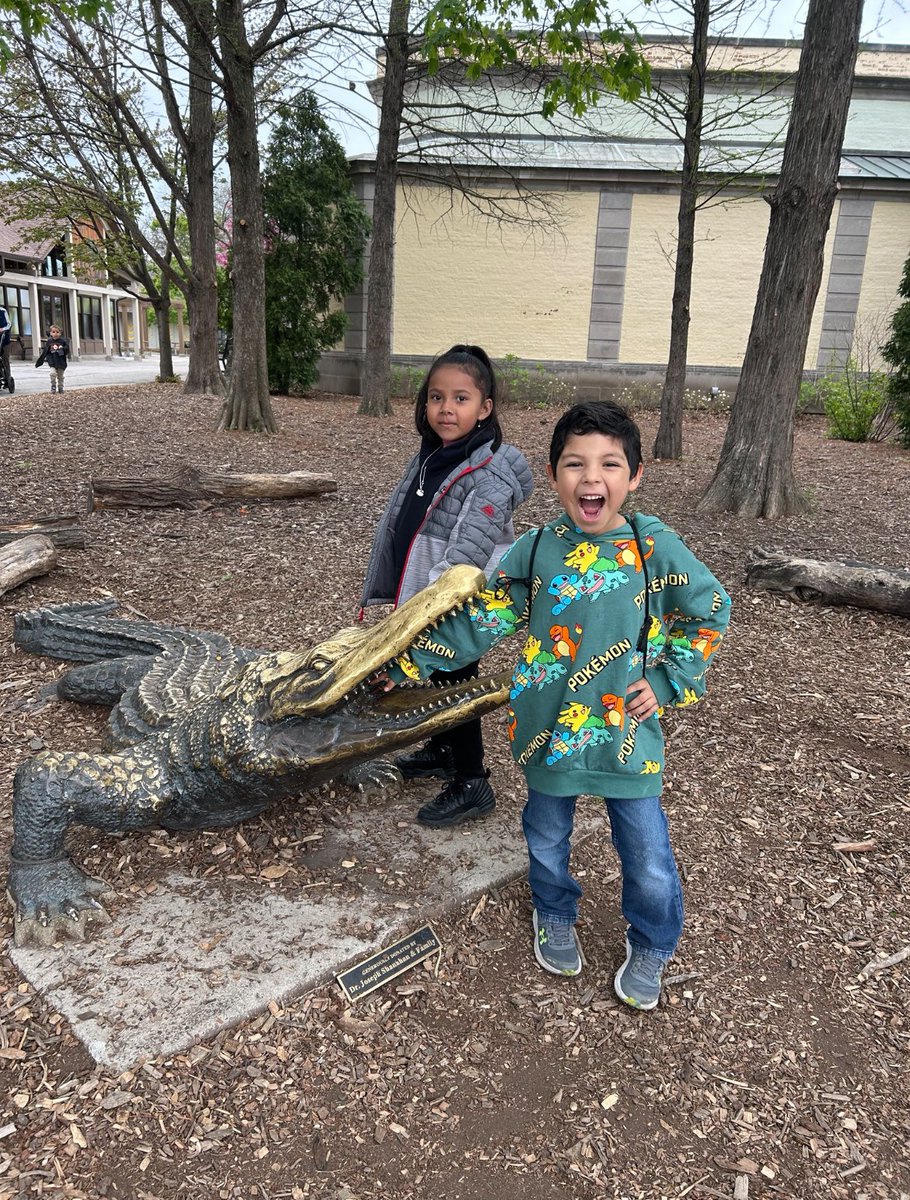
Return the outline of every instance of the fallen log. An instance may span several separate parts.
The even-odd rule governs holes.
[[[0,549],[0,596],[18,586],[29,579],[47,573],[57,565],[57,552],[50,538],[40,534],[30,536],[21,538]]]
[[[746,581],[749,586],[783,593],[793,600],[802,602],[860,607],[884,613],[910,617],[910,571],[845,560],[821,561],[789,556],[756,548],[746,565]]]
[[[85,545],[85,532],[78,515],[72,514],[59,515],[53,514],[30,521],[0,523],[0,546],[6,545],[20,538],[34,534],[41,534],[49,538],[55,546],[62,548],[83,549]]]
[[[188,509],[207,507],[217,500],[252,499],[292,499],[337,491],[337,482],[330,477],[302,471],[295,471],[283,474],[266,474],[222,472],[208,472],[189,469],[170,479],[150,478],[93,478],[90,483],[89,505],[92,510],[128,507],[162,507],[175,506]]]

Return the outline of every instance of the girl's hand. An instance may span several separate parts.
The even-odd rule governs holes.
[[[394,689],[396,685],[386,672],[378,672],[367,681],[369,687],[376,692],[385,693]]]
[[[655,694],[651,686],[645,678],[629,684],[626,694],[626,712],[641,722],[658,712],[659,705]]]

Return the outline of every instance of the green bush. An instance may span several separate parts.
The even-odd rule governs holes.
[[[685,411],[717,413],[730,413],[732,406],[732,399],[727,391],[721,388],[713,388],[706,391],[690,388],[686,388],[683,395],[683,406]]]
[[[851,358],[846,363],[842,374],[826,376],[816,382],[817,394],[822,403],[828,422],[828,435],[833,438],[855,442],[868,441],[875,418],[884,405],[887,388],[887,377],[884,372],[874,371],[865,374],[858,370],[855,360]]]
[[[883,358],[893,369],[888,385],[888,398],[892,406],[900,441],[905,446],[910,447],[910,256],[905,263],[898,291],[903,300],[892,315],[890,337],[882,349]]]
[[[639,380],[631,380],[612,396],[616,403],[633,412],[640,410],[652,410],[660,407],[661,387],[658,383]]]
[[[544,407],[569,404],[573,400],[574,388],[556,374],[539,364],[529,367],[522,366],[517,355],[507,354],[496,365],[499,399],[504,403],[513,403],[531,407]]]
[[[894,372],[889,381],[889,399],[893,409],[893,413],[897,428],[898,439],[904,447],[910,448],[910,371],[906,370]]]
[[[624,385],[613,397],[617,403],[633,412],[642,410],[651,411],[660,410],[663,388],[661,383],[632,380]],[[705,389],[686,388],[683,393],[683,410],[689,412],[730,413],[733,399],[725,389],[718,388]]]
[[[397,399],[405,399],[414,400],[424,380],[425,370],[412,366],[393,366],[391,380],[391,397]]]
[[[804,380],[800,385],[797,404],[797,413],[803,415],[823,405],[817,380]]]

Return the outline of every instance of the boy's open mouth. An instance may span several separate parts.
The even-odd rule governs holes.
[[[587,495],[579,497],[579,506],[585,518],[589,520],[593,520],[597,518],[604,505],[605,501],[603,496],[595,495]]]

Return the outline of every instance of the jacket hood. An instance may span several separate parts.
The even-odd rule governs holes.
[[[493,471],[511,487],[515,508],[530,496],[533,490],[533,477],[529,466],[523,454],[514,446],[504,443],[495,452],[487,469]],[[472,467],[486,460],[490,453],[489,444],[480,447],[471,457],[469,462]]]

